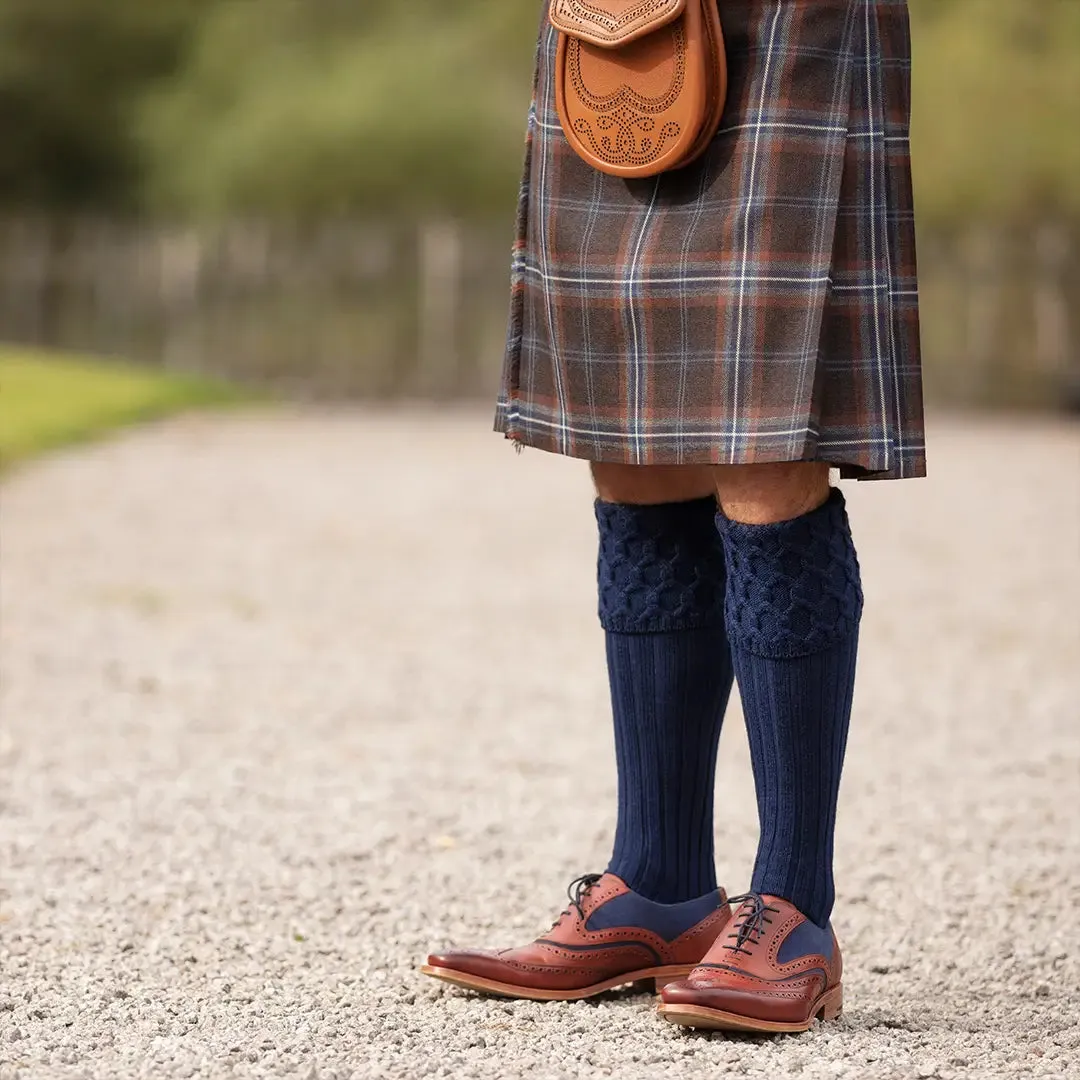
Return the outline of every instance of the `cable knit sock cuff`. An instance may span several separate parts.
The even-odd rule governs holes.
[[[727,558],[726,621],[730,643],[760,656],[776,658],[803,656],[825,651],[855,631],[862,613],[863,599],[859,568],[842,493],[834,488],[823,506],[797,519],[769,525],[747,525],[728,520],[721,512],[715,520],[722,537]]]
[[[605,630],[623,633],[643,633],[690,629],[722,622],[724,606],[724,552],[715,530],[716,501],[712,497],[692,501],[643,506],[597,501],[595,506],[600,538],[598,571],[600,621]]]

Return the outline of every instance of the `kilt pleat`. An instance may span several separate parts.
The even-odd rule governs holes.
[[[542,19],[513,254],[509,332],[495,427],[517,443],[593,460],[641,464],[739,463],[822,460],[860,478],[912,477],[925,474],[917,277],[909,143],[910,38],[906,0],[719,0],[729,52],[730,91],[722,126],[704,158],[688,168],[656,178],[627,181],[598,173],[573,154],[561,131],[554,102],[556,32]]]

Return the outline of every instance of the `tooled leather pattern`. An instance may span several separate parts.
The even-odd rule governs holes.
[[[649,99],[625,83],[611,94],[599,97],[589,90],[581,71],[581,43],[573,39],[567,44],[567,74],[576,95],[594,115],[596,129],[585,117],[578,117],[573,124],[575,132],[597,158],[615,165],[643,166],[663,156],[669,145],[680,137],[683,126],[670,119],[657,130],[655,115],[667,112],[674,107],[684,90],[687,66],[687,43],[682,25],[672,26],[674,69],[671,85],[664,94]]]
[[[685,6],[685,0],[647,0],[619,10],[620,5],[586,0],[553,0],[550,12],[550,20],[557,29],[570,34],[581,34],[594,43],[616,47],[645,33],[649,32],[650,28],[663,26],[678,16]]]

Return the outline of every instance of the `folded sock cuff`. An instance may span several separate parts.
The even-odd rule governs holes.
[[[720,513],[715,519],[727,554],[726,607],[727,633],[732,646],[764,657],[779,658],[811,655],[828,649],[857,630],[863,606],[860,572],[842,492],[834,488],[822,507],[790,521],[764,525],[748,525],[732,521]]]
[[[694,629],[723,622],[725,558],[715,527],[716,501],[711,498],[644,506],[597,501],[595,507],[600,539],[598,567],[599,614],[602,626],[609,631],[624,633],[644,633]]]

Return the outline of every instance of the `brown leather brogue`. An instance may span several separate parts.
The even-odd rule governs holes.
[[[570,904],[547,934],[527,946],[501,951],[463,951],[429,956],[421,972],[464,988],[495,995],[536,1000],[578,1000],[619,986],[650,980],[657,989],[672,980],[685,978],[702,958],[731,913],[723,889],[682,904],[662,905],[634,893],[618,876],[608,873],[584,876],[572,883],[569,892]]]
[[[674,1023],[698,1028],[767,1033],[802,1032],[809,1029],[817,1017],[832,1021],[842,1012],[842,956],[832,927],[819,928],[788,902],[769,895],[748,894],[731,900],[738,905],[711,949],[686,980],[670,983],[663,988],[660,1014]]]

